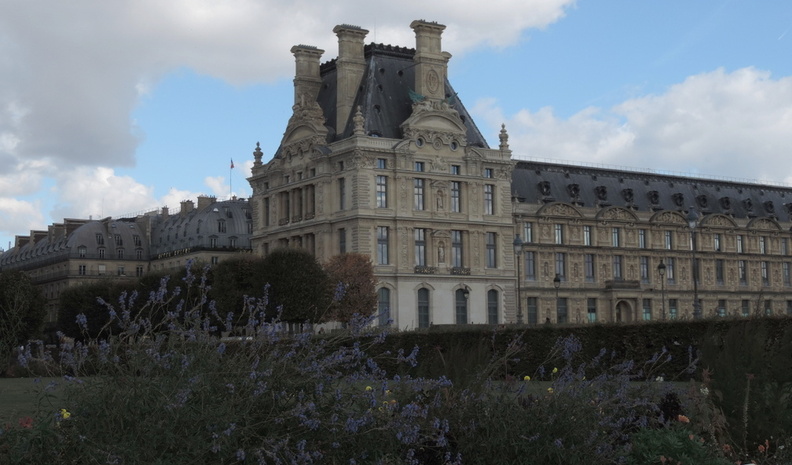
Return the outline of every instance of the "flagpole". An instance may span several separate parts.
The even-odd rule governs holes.
[[[234,167],[233,159],[231,159],[230,167],[229,172],[229,201],[232,197],[232,194],[233,190],[232,185],[233,181],[232,176],[232,171]]]

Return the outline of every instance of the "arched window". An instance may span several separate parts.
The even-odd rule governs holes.
[[[428,328],[430,324],[430,317],[429,290],[425,288],[420,288],[417,293],[418,303],[418,328]]]
[[[457,324],[468,324],[468,299],[464,289],[457,289],[455,292],[455,310],[456,308],[455,317],[456,315],[455,322]]]
[[[380,326],[385,326],[389,325],[391,321],[390,308],[390,289],[385,287],[381,287],[378,291],[378,318]]]
[[[499,320],[498,301],[499,300],[498,291],[493,289],[487,292],[487,318],[488,324],[493,325],[499,324]]]

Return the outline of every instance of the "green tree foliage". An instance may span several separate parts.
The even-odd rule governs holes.
[[[265,296],[264,259],[259,257],[242,255],[238,257],[227,259],[212,267],[210,275],[212,289],[209,297],[216,302],[216,308],[220,317],[224,322],[229,313],[234,315],[231,321],[234,326],[244,325],[247,321],[240,321],[245,296],[255,298],[260,298]]]
[[[325,317],[325,321],[338,321],[346,323],[356,314],[367,316],[371,315],[376,309],[377,302],[376,287],[377,281],[374,275],[373,264],[367,255],[356,253],[345,253],[331,258],[325,267],[334,295],[333,300]]]
[[[41,328],[46,314],[44,298],[25,273],[18,271],[5,271],[0,274],[0,370],[5,371],[14,348],[37,334]]]
[[[284,321],[289,323],[316,322],[321,321],[324,313],[327,309],[330,301],[327,275],[314,256],[306,251],[298,249],[282,248],[274,251],[265,257],[262,266],[264,282],[269,284],[267,312],[269,317],[275,316],[278,311],[282,311],[280,318]]]

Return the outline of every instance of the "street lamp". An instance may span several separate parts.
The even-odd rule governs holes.
[[[555,289],[556,297],[556,319],[558,320],[559,304],[559,290],[561,282],[561,280],[560,276],[557,272],[553,280],[553,284]],[[559,321],[557,322],[560,323],[566,323],[566,321]]]
[[[521,305],[521,272],[520,274],[521,266],[520,259],[522,252],[522,248],[523,242],[517,233],[513,242],[513,246],[515,258],[515,266],[517,273],[517,284],[516,288],[517,292],[517,324],[523,324],[523,321]]]
[[[661,285],[661,297],[662,319],[666,321],[665,297],[665,280],[666,266],[661,259],[659,264],[657,268],[658,273],[660,277]]]
[[[699,216],[694,207],[690,207],[687,215],[687,219],[691,234],[692,263],[693,279],[694,300],[693,305],[693,315],[694,319],[699,319],[702,317],[698,293],[698,262],[696,256],[696,250],[697,246],[696,241],[696,228],[699,220]]]

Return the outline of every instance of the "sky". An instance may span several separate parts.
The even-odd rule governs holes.
[[[449,79],[490,145],[496,148],[501,124],[506,125],[514,158],[569,162],[792,185],[792,3],[788,0],[726,0],[722,1],[658,0],[451,0],[383,2],[376,0],[169,0],[0,0],[0,249],[7,249],[15,235],[25,235],[67,218],[116,217],[167,206],[178,209],[181,201],[203,195],[248,197],[252,192],[247,182],[257,141],[269,161],[280,143],[293,104],[294,44],[308,44],[324,49],[323,62],[338,56],[334,25],[351,24],[370,30],[365,41],[415,47],[411,20],[423,19],[447,25],[441,46],[450,53]]]

